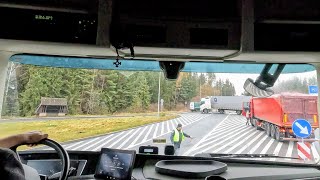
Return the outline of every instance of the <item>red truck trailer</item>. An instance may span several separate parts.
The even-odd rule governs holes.
[[[292,123],[297,119],[305,119],[310,122],[313,129],[319,128],[318,121],[317,100],[317,96],[313,96],[302,94],[282,94],[278,95],[274,95],[270,97],[266,98],[252,98],[250,102],[243,102],[243,116],[248,109],[250,112],[250,118],[251,124],[259,130],[265,130],[267,135],[279,141],[281,141],[285,138],[295,137],[292,130]]]

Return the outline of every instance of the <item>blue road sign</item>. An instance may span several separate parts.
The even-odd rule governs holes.
[[[309,94],[318,94],[318,86],[312,85],[310,86],[308,86],[308,90]]]
[[[312,128],[310,124],[307,120],[303,119],[298,119],[294,121],[292,125],[292,129],[294,134],[298,137],[302,138],[306,138],[310,136],[312,131]]]

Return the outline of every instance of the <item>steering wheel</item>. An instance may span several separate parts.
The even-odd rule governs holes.
[[[69,156],[65,149],[58,143],[57,142],[50,139],[44,139],[39,142],[35,144],[41,144],[46,145],[54,149],[58,154],[62,162],[62,167],[61,174],[59,180],[67,180],[68,176],[68,172],[70,167],[70,161]],[[9,148],[15,152],[18,152],[16,151],[17,147],[18,147],[22,145],[28,145],[26,144],[20,144],[11,148]]]

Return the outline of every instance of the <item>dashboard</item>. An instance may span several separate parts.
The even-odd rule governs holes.
[[[264,161],[256,161],[250,160],[214,158],[177,156],[165,155],[139,154],[134,154],[135,159],[132,163],[132,174],[131,179],[177,179],[217,179],[239,180],[244,179],[320,179],[320,168],[318,165],[304,164],[295,164]],[[225,171],[216,175],[194,178],[163,174],[156,171],[157,164],[161,161],[177,161],[175,160],[186,161],[202,161],[214,160],[218,162],[226,164],[227,167]],[[68,151],[71,162],[71,167],[75,170],[73,174],[70,174],[69,179],[71,180],[76,179],[93,180],[101,178],[96,176],[95,175],[100,163],[103,152],[75,151]],[[59,171],[58,165],[59,167],[58,155],[53,151],[31,151],[19,152],[22,163],[29,165],[37,170],[39,174],[45,174],[50,175]],[[122,179],[120,178],[114,178],[105,176],[103,179]],[[128,161],[126,165],[130,165],[130,161]],[[112,158],[115,157],[113,153]],[[127,159],[131,158],[129,155]]]

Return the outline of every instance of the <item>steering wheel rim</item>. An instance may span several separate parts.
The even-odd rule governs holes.
[[[54,149],[58,154],[62,162],[62,166],[61,175],[59,179],[60,180],[67,180],[69,168],[70,168],[70,161],[69,156],[66,150],[57,142],[53,140],[49,139],[44,139],[39,142],[35,144],[41,144],[46,145]],[[18,147],[22,145],[28,145],[26,144],[22,144],[15,146],[11,148],[9,148],[15,152],[18,152],[16,151],[17,147]]]

